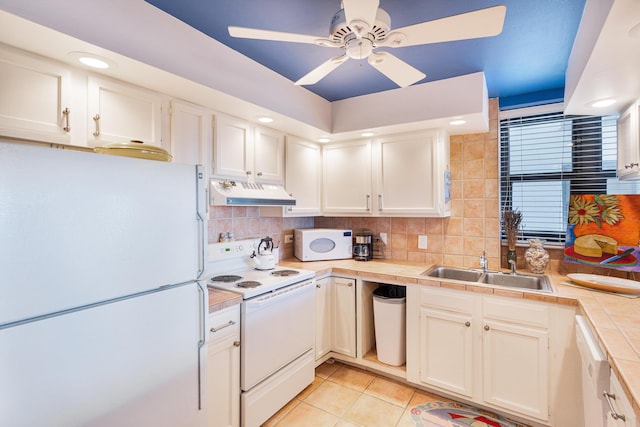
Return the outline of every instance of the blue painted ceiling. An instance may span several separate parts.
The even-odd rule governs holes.
[[[506,6],[506,15],[502,33],[495,37],[430,44],[392,49],[381,47],[375,51],[389,50],[396,56],[425,73],[427,77],[416,84],[434,81],[481,71],[485,73],[489,96],[501,98],[501,107],[508,98],[515,103],[562,100],[567,64],[586,0],[380,0],[380,5],[391,17],[391,30],[409,25],[502,4]],[[331,18],[340,8],[340,0],[146,0],[151,4],[222,43],[293,81],[298,79],[328,59],[339,54],[336,49],[307,44],[233,38],[228,33],[228,25],[328,37]],[[350,59],[316,84],[304,87],[330,101],[343,99],[397,88],[396,84],[369,65],[366,60]]]

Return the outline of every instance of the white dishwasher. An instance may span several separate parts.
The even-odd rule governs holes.
[[[601,427],[606,426],[606,415],[607,417],[606,404],[602,396],[604,392],[609,390],[609,383],[610,367],[605,355],[600,348],[596,338],[590,328],[587,320],[582,316],[578,315],[575,319],[576,325],[576,339],[582,362],[582,390],[585,427]]]

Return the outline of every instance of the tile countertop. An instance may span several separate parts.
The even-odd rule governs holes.
[[[514,290],[482,284],[467,284],[460,282],[428,279],[421,275],[430,265],[379,260],[366,262],[351,260],[341,260],[310,262],[302,262],[295,259],[288,259],[280,262],[280,266],[306,269],[316,271],[317,276],[340,273],[355,276],[360,276],[368,280],[407,283],[431,286],[439,286],[473,292],[578,306],[580,310],[589,320],[608,359],[612,368],[618,377],[638,417],[640,417],[640,298],[629,298],[562,284],[570,280],[564,275],[548,274],[555,292],[551,294]]]

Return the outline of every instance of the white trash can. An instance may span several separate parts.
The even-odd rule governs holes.
[[[377,357],[380,362],[394,366],[400,366],[404,364],[406,359],[406,288],[402,286],[382,285],[373,292],[374,323],[377,352]]]

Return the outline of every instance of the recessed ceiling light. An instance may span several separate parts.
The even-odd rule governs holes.
[[[326,143],[331,141],[330,138],[326,137],[322,137],[317,140],[322,143]]]
[[[613,105],[616,101],[615,99],[609,98],[605,98],[607,99],[602,99],[591,103],[590,106],[596,108],[602,108],[607,107]]]
[[[370,137],[374,135],[374,133],[372,132],[362,132],[361,135],[363,137]]]
[[[106,69],[112,67],[113,63],[109,60],[101,56],[85,52],[70,52],[69,55],[84,65],[92,68],[101,69]]]
[[[274,121],[274,119],[270,117],[266,116],[262,116],[258,118],[258,121],[262,123],[270,123]]]
[[[461,125],[466,123],[466,121],[461,119],[457,119],[450,122],[450,125],[455,125],[453,126]]]

